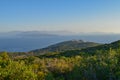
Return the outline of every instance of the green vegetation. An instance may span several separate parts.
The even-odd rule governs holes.
[[[74,50],[62,52],[50,52],[50,53],[38,56],[32,56],[27,53],[19,53],[23,55],[19,56],[13,55],[16,53],[13,53],[1,52],[0,57],[0,80],[120,80],[120,41],[115,42],[110,44],[101,45],[96,47],[88,48],[80,50]],[[24,55],[27,54],[27,55],[28,56],[21,56]],[[19,54],[18,52],[17,54]]]
[[[34,50],[29,52],[36,54],[37,55],[45,54],[51,52],[62,52],[70,50],[80,50],[85,48],[97,46],[102,44],[91,42],[87,42],[80,40],[72,40],[70,41],[66,41],[59,43],[58,43],[54,45],[49,46],[45,48]]]

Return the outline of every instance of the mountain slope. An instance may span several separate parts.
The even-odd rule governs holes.
[[[67,57],[71,57],[79,55],[93,55],[97,54],[102,53],[101,55],[105,53],[109,53],[111,51],[109,50],[114,50],[116,52],[120,52],[120,40],[113,42],[109,44],[104,44],[92,47],[88,47],[80,50],[70,50],[62,52],[57,53],[53,54],[55,53],[51,54],[53,53],[49,54],[50,53],[40,56],[41,57],[61,57],[62,56]]]
[[[120,49],[120,40],[113,42],[109,44],[106,44],[94,47],[90,48],[87,48],[80,51],[91,53],[95,53],[97,50],[108,51],[111,49],[116,50]]]
[[[99,43],[89,42],[85,42],[81,40],[73,40],[69,41],[65,41],[54,45],[49,46],[45,48],[34,50],[29,52],[31,52],[39,54],[43,54],[51,52],[61,52],[69,50],[80,50],[85,48],[92,47],[100,45]]]

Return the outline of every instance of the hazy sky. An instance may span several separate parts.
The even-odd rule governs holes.
[[[63,30],[75,32],[111,32],[120,33],[120,0],[0,0],[0,32],[5,31],[20,31],[25,30],[23,31],[42,30],[48,30],[46,31],[59,30],[59,31]]]

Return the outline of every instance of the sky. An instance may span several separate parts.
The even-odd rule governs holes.
[[[0,32],[19,31],[65,31],[78,32],[76,33],[83,32],[87,33],[90,32],[105,32],[110,33],[108,32],[116,33],[120,33],[120,0],[0,0]]]

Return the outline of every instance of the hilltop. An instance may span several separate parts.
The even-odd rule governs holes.
[[[101,44],[93,42],[89,42],[81,40],[71,40],[62,42],[52,45],[51,45],[45,48],[39,49],[37,49],[29,52],[31,52],[37,54],[45,54],[51,52],[62,52],[70,50],[79,50],[84,49],[90,47],[94,47],[100,45],[101,45]]]
[[[68,50],[63,52],[55,53],[49,53],[39,56],[42,57],[50,57],[48,58],[53,57],[63,57],[61,56],[67,57],[71,57],[79,55],[93,55],[97,54],[102,53],[101,55],[105,54],[103,53],[108,53],[111,51],[109,50],[114,50],[115,52],[119,52],[120,50],[120,40],[107,44],[101,44],[100,46],[100,44],[96,46],[83,48],[82,49],[72,50]]]

